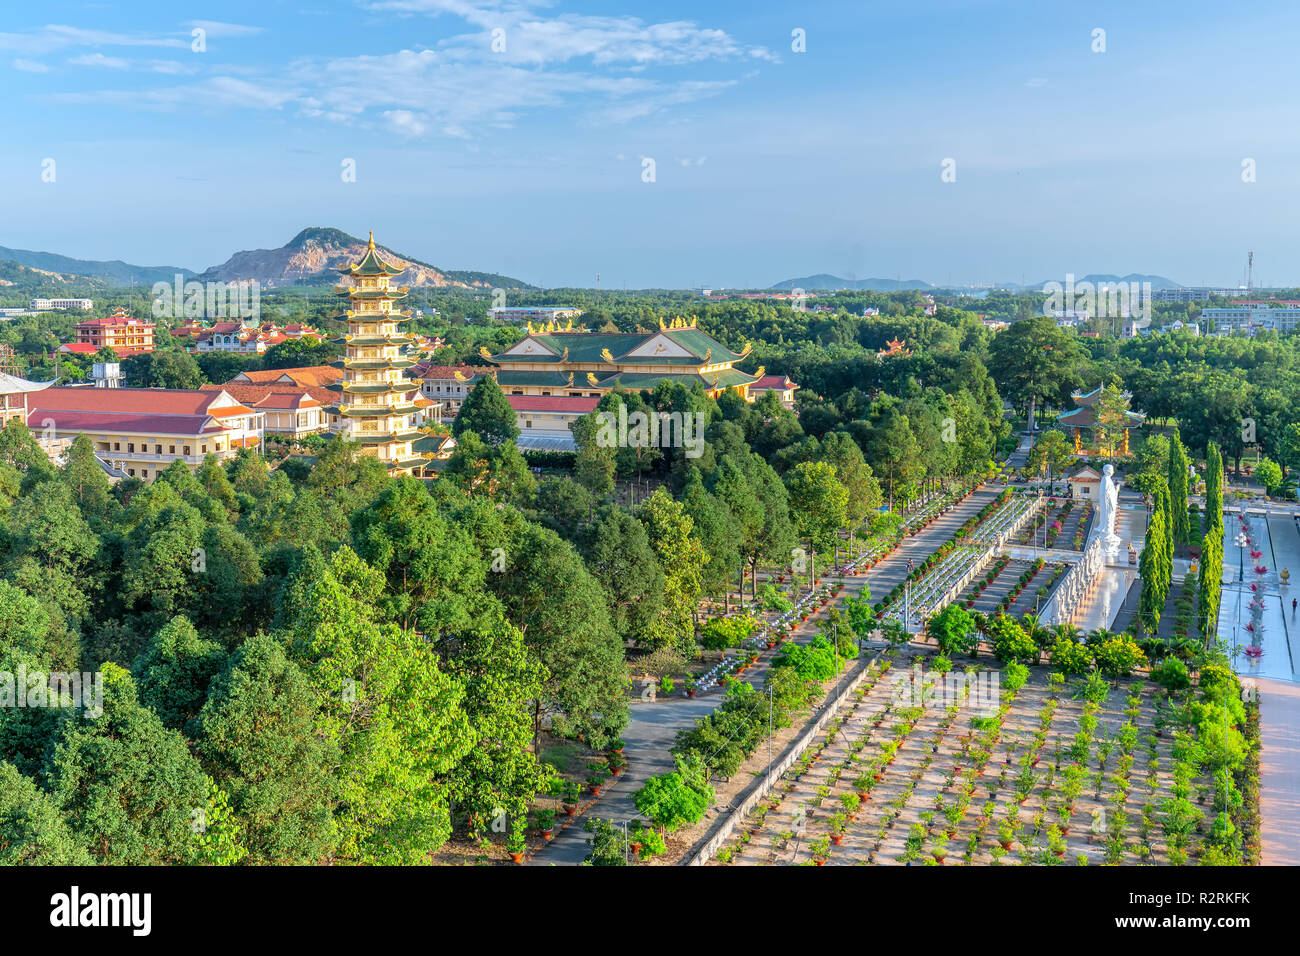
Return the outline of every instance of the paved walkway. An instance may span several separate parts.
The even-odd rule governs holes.
[[[719,707],[724,691],[717,689],[697,698],[674,697],[651,703],[633,703],[628,725],[621,735],[628,764],[622,776],[608,780],[597,799],[577,814],[553,839],[527,860],[529,866],[578,865],[585,859],[588,850],[583,823],[589,814],[620,822],[637,818],[633,797],[649,777],[669,771],[675,766],[670,751],[678,730],[693,726],[694,721]],[[844,597],[859,595],[864,582],[869,586],[873,602],[880,599],[906,577],[909,557],[920,563],[981,508],[994,499],[1001,489],[980,489],[917,535],[906,539],[895,552],[864,575],[844,578]],[[745,672],[744,679],[760,688],[773,654],[766,651],[756,666]],[[820,631],[824,612],[792,632],[794,641],[806,642]],[[841,580],[830,574],[821,580]]]
[[[1260,698],[1261,736],[1261,863],[1267,866],[1300,866],[1300,684],[1262,678],[1258,683]]]

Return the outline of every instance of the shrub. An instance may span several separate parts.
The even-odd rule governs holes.
[[[657,825],[671,831],[696,823],[702,818],[715,797],[714,788],[707,783],[703,761],[694,753],[684,758],[676,757],[677,770],[649,778],[633,799],[638,811]]]

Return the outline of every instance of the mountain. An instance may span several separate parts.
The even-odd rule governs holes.
[[[886,291],[928,290],[936,287],[929,283],[916,279],[903,281],[877,278],[870,278],[858,280],[845,279],[829,274],[820,274],[801,278],[784,280],[774,284],[771,288],[775,290],[791,290],[796,288],[819,291],[823,290]]]
[[[101,279],[90,278],[84,275],[57,273],[25,266],[12,260],[6,260],[0,255],[0,295],[6,304],[25,305],[24,299],[35,297],[63,296],[68,295],[84,296],[105,291],[113,284]]]
[[[234,253],[224,264],[210,268],[197,276],[200,281],[227,281],[255,279],[267,287],[287,285],[333,283],[338,277],[334,267],[357,262],[365,255],[369,243],[335,228],[311,227],[303,230],[281,248],[242,251]],[[377,246],[382,259],[404,270],[395,278],[398,284],[410,286],[456,287],[469,289],[528,288],[521,280],[490,273],[441,269],[408,255],[400,254],[387,247]]]
[[[917,290],[929,290],[949,287],[937,286],[919,279],[906,280],[874,279],[850,280],[827,274],[819,274],[802,278],[785,280],[770,287],[775,290],[788,290],[796,288],[807,290],[846,290],[887,292]],[[1135,282],[1140,283],[1149,282],[1152,290],[1181,288],[1180,284],[1163,276],[1132,273],[1124,276],[1109,274],[1091,274],[1074,277],[1075,284],[1086,281],[1094,284],[1103,283]],[[1024,285],[1013,282],[998,282],[995,288],[1014,291],[1042,291],[1048,280],[1040,283]],[[1063,275],[1052,280],[1064,286],[1065,279]]]
[[[1131,273],[1124,276],[1112,274],[1098,274],[1076,275],[1073,280],[1076,287],[1082,282],[1089,282],[1095,286],[1101,283],[1111,283],[1111,284],[1136,282],[1140,285],[1145,282],[1149,282],[1152,290],[1183,288],[1181,284],[1162,276],[1156,275]],[[1049,280],[1064,286],[1066,277],[1063,275],[1037,284],[1022,285],[1012,282],[998,283],[997,288],[1019,291],[1042,291]]]
[[[127,286],[132,284],[149,286],[158,281],[173,282],[176,274],[181,273],[187,280],[195,275],[191,270],[169,266],[138,266],[118,260],[106,261],[77,259],[53,253],[8,248],[0,246],[0,261],[9,261],[61,277],[72,277],[83,276],[101,280],[112,286]]]

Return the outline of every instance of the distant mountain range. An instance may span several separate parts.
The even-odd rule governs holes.
[[[195,275],[191,270],[168,266],[137,266],[119,260],[105,261],[77,259],[54,253],[16,249],[0,246],[0,261],[8,261],[53,275],[62,279],[79,276],[102,280],[113,286],[126,286],[133,283],[147,285],[160,281],[172,282],[176,273],[182,273],[187,279]]]
[[[368,242],[334,228],[312,227],[303,230],[281,248],[235,252],[226,262],[199,273],[178,266],[139,266],[117,260],[103,261],[77,259],[52,253],[0,247],[0,262],[12,262],[47,274],[62,282],[84,277],[104,282],[109,286],[150,285],[160,281],[172,283],[176,275],[207,281],[256,280],[265,287],[306,284],[330,284],[338,278],[333,268],[346,262],[356,262],[365,254]],[[379,251],[386,260],[404,270],[395,280],[402,285],[474,289],[505,288],[532,288],[521,280],[493,273],[461,270],[443,270],[423,261],[379,245]]]
[[[807,291],[833,291],[842,290],[886,292],[935,289],[933,285],[922,280],[899,280],[872,278],[857,280],[845,279],[829,274],[820,274],[801,278],[784,280],[773,285],[771,289],[787,291],[798,288]]]
[[[873,278],[857,280],[841,278],[830,274],[819,274],[800,278],[783,280],[770,287],[774,290],[789,290],[797,288],[812,291],[831,291],[844,290],[889,292],[919,290],[923,291],[951,288],[961,292],[961,287],[938,286],[920,279],[900,280]],[[1090,274],[1074,277],[1075,284],[1086,281],[1092,283],[1149,282],[1152,290],[1180,288],[1180,284],[1163,276],[1132,273],[1124,276],[1109,274]],[[1018,291],[1041,291],[1048,281],[1054,281],[1063,285],[1066,277],[1062,276],[1035,284],[1022,285],[1014,282],[996,283],[997,288]]]

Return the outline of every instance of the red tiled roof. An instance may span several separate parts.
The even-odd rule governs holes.
[[[224,391],[246,406],[258,409],[276,408],[281,409],[308,408],[331,403],[336,399],[334,395],[322,389],[311,389],[280,384],[266,385],[233,383],[221,386],[204,386],[205,391]],[[319,397],[312,392],[324,392],[326,397]]]
[[[65,343],[60,346],[60,352],[79,354],[95,354],[99,349],[95,345],[88,343]]]
[[[750,390],[775,390],[796,389],[800,387],[786,376],[782,375],[765,375],[753,383],[749,387]]]
[[[220,390],[189,390],[122,388],[111,389],[91,388],[53,387],[42,392],[41,404],[45,409],[58,410],[151,415],[213,415],[225,417],[234,414],[248,414],[251,410],[238,404],[216,408],[211,407],[220,395]]]
[[[157,415],[75,410],[60,408],[37,407],[30,410],[27,419],[28,428],[35,430],[46,428],[46,422],[53,422],[56,432],[124,432],[154,435],[170,435],[192,437],[221,433],[226,430],[206,415],[163,414]],[[121,391],[114,389],[85,389],[94,392]]]
[[[600,399],[591,397],[555,396],[507,396],[510,406],[517,412],[564,412],[585,414],[594,410]]]
[[[330,366],[311,366],[268,370],[246,371],[239,373],[226,384],[232,385],[247,384],[265,385],[274,384],[289,384],[305,387],[328,385],[341,380],[344,370]]]

